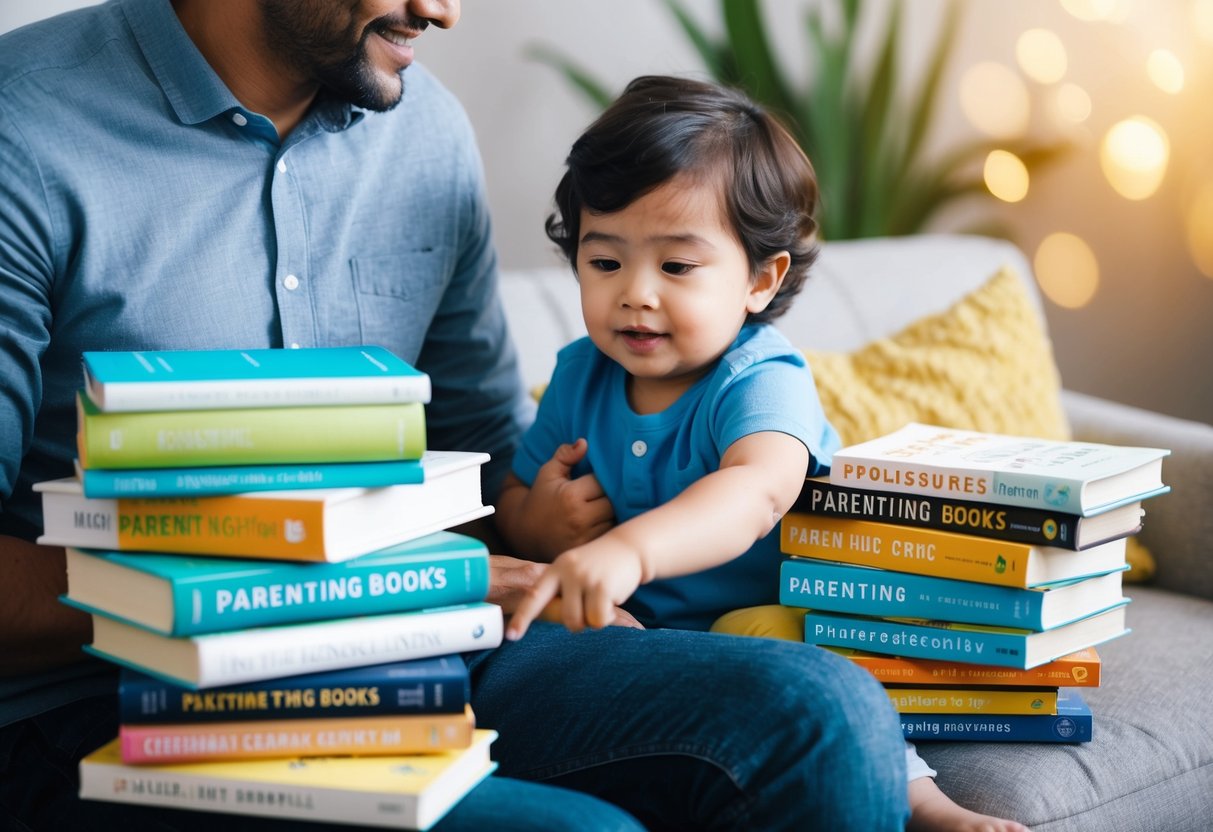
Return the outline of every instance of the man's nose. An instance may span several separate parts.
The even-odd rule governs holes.
[[[441,29],[449,29],[457,23],[461,15],[461,5],[460,0],[409,0],[405,4],[410,15],[424,19]]]

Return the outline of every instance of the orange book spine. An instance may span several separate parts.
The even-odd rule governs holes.
[[[790,511],[781,521],[781,550],[786,554],[912,573],[1014,587],[1028,586],[1027,568],[1032,546],[994,539],[869,521],[828,517]]]
[[[325,560],[324,507],[321,501],[265,500],[236,496],[224,497],[144,499],[117,499],[117,544],[120,550],[243,556],[255,551],[258,557],[297,560]]]
[[[422,753],[470,747],[473,738],[474,719],[470,706],[461,714],[426,714],[399,716],[301,719],[241,722],[120,726],[120,738],[122,762],[133,765],[341,755],[378,756]]]
[[[826,648],[843,655],[869,672],[882,683],[923,686],[983,685],[1096,687],[1101,684],[1101,659],[1094,648],[1087,648],[1027,670],[1005,667],[897,657],[870,653],[843,648]]]

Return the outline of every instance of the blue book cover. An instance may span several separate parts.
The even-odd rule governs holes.
[[[151,411],[177,409],[276,407],[336,404],[427,403],[432,390],[428,376],[379,345],[298,349],[252,349],[156,351],[92,351],[83,353],[85,387],[91,400],[103,411]]]
[[[1060,688],[1056,715],[965,715],[901,714],[901,725],[905,738],[914,742],[935,741],[1025,742],[1082,743],[1091,741],[1093,734],[1092,712],[1078,690],[1073,688]]]
[[[382,716],[434,713],[462,713],[470,698],[469,672],[460,656],[442,656],[302,675],[202,690],[193,690],[129,668],[122,668],[119,686],[120,721],[123,725],[228,722],[326,717]]]
[[[1128,567],[1106,574],[1026,589],[922,575],[802,558],[789,558],[781,564],[780,603],[787,606],[880,617],[933,619],[1040,631],[1063,625],[1123,603],[1122,574]]]
[[[446,530],[342,562],[310,563],[108,551],[68,548],[68,593],[61,598],[67,604],[172,637],[232,631],[281,624],[397,612],[483,601],[489,588],[488,549],[476,539]]]
[[[82,469],[77,462],[77,475],[86,498],[210,496],[259,491],[356,487],[368,488],[424,482],[424,468],[419,460],[393,460],[380,462],[278,464],[148,469]]]
[[[912,618],[877,618],[809,610],[805,615],[805,642],[826,646],[843,647],[910,658],[921,658],[1029,669],[1081,649],[1094,646],[1129,632],[1125,625],[1126,600],[1109,610],[1041,632],[1020,629]]]

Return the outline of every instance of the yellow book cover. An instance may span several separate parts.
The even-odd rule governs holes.
[[[840,647],[825,647],[830,650],[846,657],[869,672],[882,683],[920,686],[945,685],[1060,686],[1081,687],[1096,687],[1100,685],[1102,661],[1095,648],[1086,648],[1027,670],[1008,667],[936,660],[899,657]]]
[[[1032,545],[939,530],[916,528],[888,523],[788,512],[781,522],[781,549],[786,554],[910,573],[999,585],[1024,588],[1110,572],[1123,567],[1125,562],[1125,540],[1121,538],[1080,551]]]
[[[463,713],[311,718],[254,721],[132,725],[121,725],[119,734],[123,762],[133,764],[173,763],[340,755],[395,755],[420,753],[468,747],[473,739],[474,717],[469,705]]]
[[[387,756],[344,756],[140,766],[123,763],[118,738],[86,756],[80,763],[80,798],[85,799],[203,811],[405,829],[427,830],[468,792],[496,768],[489,755],[489,746],[497,737],[496,731],[477,729],[471,747],[430,754]]]
[[[1026,715],[1057,715],[1058,688],[1042,689],[1033,688],[1007,689],[992,687],[962,687],[950,688],[886,686],[886,692],[898,713],[913,714],[922,713]]]

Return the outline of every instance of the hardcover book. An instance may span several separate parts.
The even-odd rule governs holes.
[[[1078,550],[1140,531],[1144,512],[1140,500],[1090,516],[916,494],[889,492],[838,485],[821,476],[807,479],[791,511],[841,519],[869,520],[920,528],[935,529],[1028,544]]]
[[[1008,587],[791,557],[781,565],[780,603],[787,606],[881,617],[927,618],[1041,631],[1062,625],[1123,603],[1122,571],[1028,589]]]
[[[426,830],[497,767],[489,757],[489,746],[498,736],[492,730],[477,730],[470,748],[430,754],[399,756],[345,756],[150,766],[133,766],[122,762],[118,738],[82,759],[80,765],[80,798],[161,807],[343,824]]]
[[[1054,686],[1095,687],[1100,686],[1102,662],[1095,648],[1085,648],[1030,669],[1020,669],[998,666],[900,657],[847,648],[826,647],[867,670],[879,681],[886,684],[898,683],[918,686],[943,685]]]
[[[841,449],[834,456],[829,481],[841,485],[891,492],[920,494],[1089,515],[1168,491],[1161,478],[1162,460],[1170,450],[1070,441],[1056,441],[952,429],[912,423],[886,436]]]
[[[886,692],[897,711],[903,714],[1055,714],[1057,710],[1058,693],[1056,688],[1003,688],[995,686],[942,687],[910,687],[898,685],[886,685]]]
[[[1126,566],[1126,538],[1119,538],[1080,551],[1018,543],[930,529],[913,528],[871,521],[842,519],[790,512],[781,519],[781,550],[786,554],[924,575],[1012,587],[1029,588],[1121,570]]]
[[[390,461],[350,463],[304,463],[273,465],[210,466],[178,468],[120,469],[83,469],[76,463],[76,477],[81,483],[84,496],[95,498],[207,496],[271,490],[364,487],[379,487],[423,482],[424,469],[419,459]]]
[[[885,619],[851,615],[810,611],[805,614],[805,642],[826,646],[846,647],[901,656],[1029,669],[1084,648],[1094,646],[1130,632],[1125,625],[1126,600],[1123,604],[1107,611],[1043,632],[921,619]]]
[[[379,664],[201,690],[186,688],[128,668],[121,670],[118,695],[120,722],[125,725],[228,722],[251,720],[279,720],[328,717],[398,716],[431,713],[461,713],[470,700],[470,684],[467,666],[459,656],[439,656],[430,658]]]
[[[475,720],[469,706],[463,712],[455,714],[425,714],[355,717],[327,717],[240,722],[121,725],[119,733],[122,762],[137,765],[345,755],[406,755],[465,748],[471,744]]]
[[[135,412],[101,412],[83,392],[77,394],[78,425],[77,452],[82,469],[128,469],[259,464],[355,462],[419,459],[426,446],[424,406],[419,403]]]
[[[482,504],[480,468],[490,458],[484,453],[428,450],[423,458],[424,482],[386,487],[272,491],[213,497],[91,499],[83,496],[79,481],[73,478],[36,483],[34,489],[42,494],[44,533],[38,540],[43,544],[121,551],[200,554],[288,560],[343,561],[445,529],[491,513],[493,508]]]
[[[105,551],[67,548],[68,592],[61,600],[72,606],[135,624],[170,636],[193,635],[304,621],[368,615],[483,601],[489,588],[488,550],[482,542],[464,535],[443,531],[337,563],[307,563]]]
[[[935,741],[1026,742],[1075,743],[1089,742],[1092,738],[1093,728],[1091,711],[1077,689],[1062,688],[1059,693],[1056,715],[995,715],[943,716],[919,714],[901,716],[901,726],[905,738],[914,742]]]
[[[379,345],[298,349],[202,350],[188,351],[92,351],[83,353],[85,389],[99,408],[108,412],[206,409],[213,408],[278,407],[342,404],[428,403],[431,393],[430,378]]]
[[[485,602],[430,610],[285,625],[187,637],[169,637],[98,614],[93,615],[93,644],[83,646],[88,653],[195,690],[401,660],[447,655],[499,646],[502,639],[502,615],[500,607]]]

